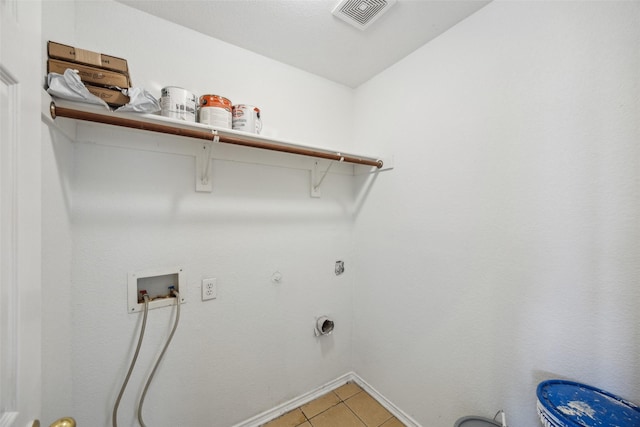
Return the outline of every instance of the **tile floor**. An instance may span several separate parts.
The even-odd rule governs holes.
[[[406,427],[400,421],[355,383],[350,382],[300,407],[295,409],[264,425],[261,427]]]

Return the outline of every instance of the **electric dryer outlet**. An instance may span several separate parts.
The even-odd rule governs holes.
[[[217,297],[217,278],[209,278],[207,279],[203,279],[202,282],[201,292],[202,294],[202,301],[213,299]]]

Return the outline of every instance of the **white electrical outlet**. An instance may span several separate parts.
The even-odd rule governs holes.
[[[217,278],[209,278],[207,279],[203,279],[202,282],[201,293],[202,291],[202,300],[204,301],[217,298]]]

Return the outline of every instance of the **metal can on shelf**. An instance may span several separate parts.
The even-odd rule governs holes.
[[[162,88],[161,93],[160,105],[161,107],[161,115],[167,117],[186,121],[195,122],[196,120],[196,114],[197,100],[196,95],[180,87],[169,86]]]
[[[256,106],[244,104],[233,105],[232,114],[232,129],[252,133],[259,134],[262,128],[262,124],[260,114],[260,109]]]
[[[230,100],[224,97],[217,95],[208,94],[200,96],[199,101],[199,122],[208,125],[219,128],[232,129],[232,104]]]

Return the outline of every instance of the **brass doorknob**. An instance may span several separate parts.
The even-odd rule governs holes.
[[[70,417],[65,417],[56,421],[49,426],[52,427],[76,427],[76,423],[74,419]]]

